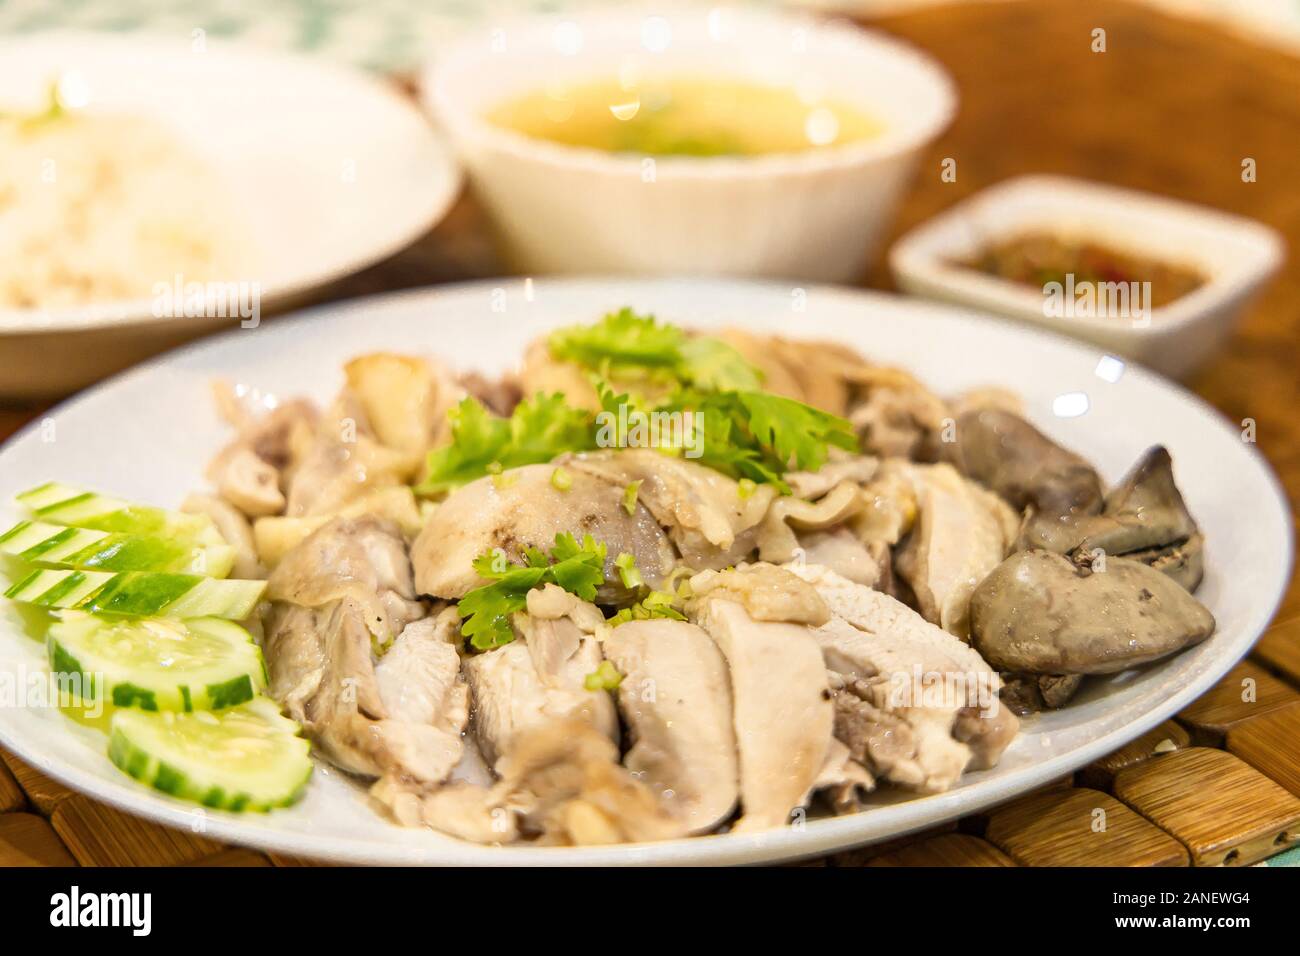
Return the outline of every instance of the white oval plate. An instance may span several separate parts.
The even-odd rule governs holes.
[[[260,284],[262,309],[272,310],[401,250],[439,221],[458,194],[462,177],[450,153],[414,104],[391,84],[358,71],[319,60],[195,38],[187,32],[173,37],[55,32],[0,40],[0,109],[40,108],[51,80],[75,73],[89,95],[88,110],[144,116],[172,130],[184,145],[207,164],[229,196],[232,214],[246,237],[246,260],[233,280]],[[157,318],[148,299],[51,310],[0,310],[0,350],[8,337],[48,336],[43,350],[29,345],[23,357],[60,347],[52,336],[133,325],[200,326],[202,318]],[[5,352],[7,371],[0,372],[0,392],[40,392],[29,371],[12,367]]]
[[[891,792],[863,813],[757,834],[714,836],[655,844],[589,848],[480,847],[389,824],[367,808],[362,787],[322,765],[300,805],[264,816],[203,811],[148,790],[118,772],[105,758],[105,737],[46,707],[0,706],[0,742],[70,786],[129,811],[238,844],[341,861],[395,864],[728,864],[781,860],[849,848],[954,819],[1044,784],[1125,743],[1193,701],[1243,656],[1268,623],[1289,577],[1292,544],[1289,508],[1268,466],[1232,425],[1189,393],[1139,368],[1127,367],[1114,383],[1097,375],[1099,352],[1049,334],[914,300],[831,288],[714,281],[600,279],[469,284],[341,303],[253,330],[237,330],[156,359],[63,405],[0,450],[0,500],[30,485],[57,478],[172,507],[203,483],[204,464],[227,436],[210,402],[209,381],[219,375],[281,395],[306,394],[324,401],[340,386],[342,362],[369,349],[438,353],[458,366],[495,373],[513,366],[529,338],[556,325],[589,320],[624,303],[688,325],[742,324],[755,330],[840,339],[875,358],[909,367],[937,390],[951,392],[990,382],[1012,387],[1026,397],[1030,417],[1054,438],[1088,456],[1112,482],[1153,442],[1169,447],[1186,501],[1208,537],[1208,571],[1198,595],[1215,613],[1219,629],[1207,643],[1152,667],[1097,681],[1068,708],[1029,720],[996,769],[969,774],[947,794],[913,798]],[[18,629],[10,605],[0,623],[0,677],[44,672],[43,647]],[[1053,414],[1054,399],[1085,394],[1091,409],[1071,419]]]

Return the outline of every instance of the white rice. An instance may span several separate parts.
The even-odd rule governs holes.
[[[178,275],[187,283],[230,277],[237,245],[228,200],[213,172],[156,123],[137,117],[89,114],[68,114],[35,120],[0,116],[0,309],[57,308],[151,297],[156,283],[172,285]]]

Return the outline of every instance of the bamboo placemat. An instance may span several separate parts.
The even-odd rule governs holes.
[[[895,225],[894,236],[988,184],[1021,173],[1058,171],[1215,205],[1272,224],[1300,249],[1300,160],[1295,131],[1300,129],[1300,58],[1121,0],[1040,0],[931,8],[874,22],[929,51],[950,69],[960,87],[961,109],[954,127],[930,150]],[[1231,865],[1300,863],[1300,850],[1284,852],[1300,839],[1300,591],[1294,581],[1281,611],[1248,660],[1171,722],[1047,789],[928,833],[812,861],[824,866],[1007,865]],[[0,865],[51,864],[303,865],[311,862],[220,846],[198,836],[154,826],[72,793],[5,753],[0,757]],[[1293,259],[1223,352],[1190,385],[1233,420],[1255,419],[1261,450],[1279,472],[1293,504],[1300,495],[1300,268]],[[477,208],[466,198],[440,227],[408,251],[333,288],[336,298],[498,273]],[[41,409],[0,410],[0,437],[40,415]],[[958,181],[943,184],[937,172],[945,157],[958,159]],[[867,284],[888,287],[881,254]],[[1240,163],[1254,158],[1258,180],[1244,184]],[[1094,29],[1106,30],[1107,52],[1091,52]]]

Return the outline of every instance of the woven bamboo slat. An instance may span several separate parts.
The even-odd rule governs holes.
[[[107,805],[77,795],[61,802],[51,817],[52,826],[74,857],[84,866],[178,865],[210,856],[222,849],[220,844],[181,830],[161,826],[127,814]]]
[[[49,816],[60,801],[72,795],[73,791],[11,754],[0,749],[0,759],[25,793],[29,802],[43,815]]]
[[[1113,785],[1117,797],[1185,844],[1196,866],[1249,865],[1300,842],[1300,799],[1230,753],[1206,748],[1191,748],[1121,771]]]
[[[1189,728],[1196,743],[1207,743],[1219,746],[1230,729],[1246,721],[1287,705],[1300,702],[1300,693],[1253,662],[1243,661],[1230,670],[1213,688],[1177,715],[1178,721]]]
[[[869,867],[1009,867],[1017,864],[995,846],[975,836],[954,833],[934,837],[873,858],[865,864]]]
[[[1022,866],[1186,866],[1188,861],[1187,851],[1178,841],[1111,796],[1096,790],[1078,788],[1047,791],[1014,803],[992,815],[984,837]]]
[[[1228,750],[1296,795],[1300,797],[1300,704],[1294,704],[1274,711],[1235,727],[1228,732],[1226,742]]]
[[[1116,774],[1122,770],[1170,752],[1190,746],[1191,738],[1187,730],[1173,721],[1165,721],[1121,748],[1081,769],[1075,776],[1080,786],[1103,790],[1109,790]]]
[[[47,821],[42,817],[28,813],[6,813],[0,816],[0,867],[37,866],[75,866],[76,862]]]

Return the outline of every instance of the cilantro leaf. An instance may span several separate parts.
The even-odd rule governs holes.
[[[467,482],[487,473],[488,467],[499,459],[509,441],[510,426],[507,420],[492,415],[483,405],[473,398],[466,398],[449,412],[452,440],[448,445],[430,451],[427,458],[427,477],[416,490],[422,494],[434,494]]]
[[[598,554],[603,562],[607,551],[604,543],[598,542],[590,534],[586,534],[580,542],[573,533],[563,532],[556,535],[550,557],[552,561],[559,562],[566,561],[586,555]]]
[[[565,452],[595,448],[591,416],[587,411],[569,406],[560,392],[550,395],[538,393],[534,398],[520,401],[508,420],[494,415],[475,399],[467,397],[449,412],[452,438],[450,444],[431,450],[428,455],[425,480],[414,489],[421,495],[436,495],[483,476],[493,471],[546,462]]]
[[[849,422],[839,417],[786,397],[766,392],[739,391],[735,397],[748,413],[748,429],[761,445],[772,451],[784,470],[792,465],[800,470],[816,471],[826,462],[829,447],[833,445],[848,450],[858,450],[858,440]]]
[[[775,484],[785,494],[789,489],[780,476],[785,469],[767,459],[763,448],[746,430],[743,416],[739,414],[732,395],[699,396],[694,402],[694,413],[701,416],[702,437],[700,447],[702,452],[699,463],[737,479],[747,478],[756,482]],[[683,405],[693,404],[690,396],[683,396]]]
[[[597,376],[592,379],[601,407],[602,414],[597,420],[596,444],[603,448],[625,448],[631,446],[629,435],[632,419],[643,412],[648,414],[649,410],[641,408],[639,402],[632,397],[630,393],[618,393],[603,379]]]
[[[573,362],[603,375],[669,377],[681,385],[711,390],[759,389],[762,375],[734,348],[720,339],[704,336],[691,336],[677,326],[658,322],[653,316],[636,314],[630,307],[606,315],[594,325],[569,327],[553,332],[547,343],[555,359]]]
[[[733,347],[721,339],[703,336],[686,338],[681,347],[684,377],[691,385],[699,388],[722,391],[729,390],[758,390],[762,383],[761,374]]]
[[[827,460],[830,445],[854,451],[858,446],[856,437],[848,421],[791,399],[765,392],[738,391],[706,392],[688,389],[680,391],[664,409],[690,411],[701,417],[702,432],[701,455],[696,461],[734,478],[775,485],[783,493],[790,493],[781,475],[792,468],[816,470]]]
[[[590,534],[585,535],[580,546],[571,534],[565,533],[556,535],[555,547],[551,555],[553,563],[550,569],[550,578],[557,585],[587,601],[595,600],[597,588],[605,581],[604,566],[607,553],[606,545],[595,541]]]
[[[452,442],[429,453],[426,478],[415,491],[434,496],[490,473],[548,461],[565,452],[629,447],[632,416],[651,416],[659,412],[690,412],[699,416],[704,439],[697,462],[736,479],[775,485],[784,494],[791,490],[781,477],[790,468],[815,470],[826,462],[831,446],[854,450],[858,442],[848,421],[788,398],[759,390],[760,374],[732,347],[720,339],[688,336],[683,330],[625,308],[605,316],[598,324],[560,329],[548,341],[554,356],[589,367],[603,415],[595,419],[588,411],[568,406],[562,393],[540,394],[519,403],[508,420],[492,415],[477,401],[468,397],[451,412]],[[674,389],[670,396],[645,407],[629,393],[617,391],[602,377],[616,371],[667,376]],[[571,478],[556,471],[552,482],[562,491]]]
[[[486,552],[475,559],[472,565],[478,574],[492,582],[470,591],[459,601],[457,608],[462,620],[462,633],[476,649],[486,650],[507,644],[515,640],[510,616],[526,608],[528,591],[548,583],[554,583],[587,601],[595,600],[597,588],[605,581],[604,569],[607,547],[586,534],[580,542],[570,533],[558,534],[549,557],[537,548],[526,549],[524,565],[509,562],[502,551]]]
[[[563,361],[571,361],[594,370],[664,369],[673,370],[681,363],[681,346],[686,337],[685,331],[675,326],[660,323],[651,316],[639,316],[628,306],[609,314],[598,323],[564,328],[552,333],[548,341],[552,356]]]
[[[591,416],[584,410],[568,406],[563,393],[555,393],[549,396],[539,393],[533,399],[521,401],[514,410],[510,419],[510,442],[500,463],[506,468],[549,461],[563,452],[589,449],[593,446]]]
[[[496,549],[494,551],[486,552],[476,557],[472,563],[472,567],[480,577],[490,580],[500,580],[511,567],[503,550]]]
[[[488,585],[468,592],[458,603],[458,611],[462,618],[462,632],[476,649],[485,650],[507,644],[515,639],[510,620],[512,614],[525,608],[527,593],[544,582],[549,569],[530,567],[514,567]]]

